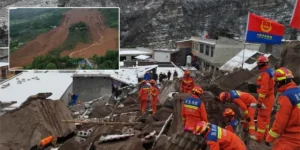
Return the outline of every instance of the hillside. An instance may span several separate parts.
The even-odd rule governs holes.
[[[88,7],[86,6],[120,7],[121,13],[121,47],[149,46],[149,45],[166,47],[169,40],[181,40],[185,38],[189,38],[193,35],[199,36],[203,31],[207,31],[210,37],[214,38],[217,37],[217,32],[221,30],[228,29],[230,33],[243,36],[245,32],[248,11],[273,19],[285,25],[287,29],[285,38],[289,39],[293,31],[288,26],[292,13],[295,2],[295,0],[158,0],[129,0],[125,1],[117,0],[59,0],[59,5],[67,7],[72,6],[77,6]]]
[[[61,57],[68,56],[71,58],[92,58],[94,55],[101,56],[105,55],[106,51],[118,48],[118,31],[115,24],[108,24],[110,23],[114,23],[97,9],[54,9],[46,10],[41,13],[40,10],[30,12],[28,16],[24,17],[21,15],[16,14],[9,17],[12,21],[11,24],[13,32],[10,33],[12,38],[11,47],[11,58],[10,56],[11,63],[11,67],[20,67],[30,65],[37,56],[53,55],[56,57]],[[114,25],[114,28],[109,26]],[[20,14],[23,12],[17,12]],[[112,22],[104,22],[106,21],[110,21]],[[32,65],[30,68],[36,65]]]

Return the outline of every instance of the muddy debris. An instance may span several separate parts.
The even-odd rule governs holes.
[[[292,42],[286,45],[282,51],[281,54],[281,59],[279,63],[279,67],[285,67],[291,70],[295,78],[294,81],[299,84],[300,84],[300,71],[299,67],[300,61],[300,42],[298,41],[296,42]]]
[[[97,105],[91,112],[89,116],[89,118],[102,118],[107,116],[112,112],[113,108],[111,106],[107,105]]]
[[[131,138],[119,141],[115,141],[104,143],[99,144],[95,145],[95,149],[98,150],[145,150],[142,144],[141,140],[135,137],[131,137]]]
[[[220,89],[220,91],[228,91],[234,89],[238,89],[236,88],[240,86],[255,75],[251,72],[246,70],[238,70],[238,71],[226,74],[215,79],[211,84]],[[218,92],[214,92],[215,95],[217,95],[220,93]]]

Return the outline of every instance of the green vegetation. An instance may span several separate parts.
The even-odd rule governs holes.
[[[118,28],[119,24],[119,10],[116,8],[103,8],[98,10],[104,15],[105,19],[105,23],[111,27],[112,28]]]
[[[82,61],[84,59],[82,58],[71,58],[68,56],[62,57],[48,54],[44,56],[38,56],[34,58],[34,60],[31,65],[25,66],[22,68],[27,69],[74,69],[78,67],[78,62]]]
[[[106,56],[98,56],[94,55],[92,59],[92,60],[96,65],[98,70],[99,69],[118,69],[119,67],[119,51],[117,50],[108,50],[105,55]]]
[[[63,18],[63,13],[71,9],[52,9],[46,8],[48,9],[41,8],[43,9],[37,8],[39,9],[25,8],[19,8],[17,9],[11,9],[9,18],[10,24],[10,36],[11,40],[10,45],[10,53],[12,53],[17,50],[23,46],[28,42],[34,39],[36,36],[49,31],[55,27],[60,25]]]
[[[88,43],[92,41],[92,37],[89,28],[89,26],[83,22],[78,22],[80,23],[72,24],[69,28],[69,33],[67,38],[64,42],[63,44],[56,48],[51,51],[50,52],[51,55],[59,56],[62,51],[67,50],[71,50],[75,48],[78,43]]]

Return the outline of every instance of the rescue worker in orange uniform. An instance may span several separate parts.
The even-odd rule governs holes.
[[[53,136],[49,136],[39,141],[38,145],[38,149],[43,149],[50,144],[52,144],[54,147],[56,144],[57,138]]]
[[[187,69],[184,73],[184,76],[181,81],[180,88],[180,92],[183,93],[191,93],[192,90],[195,85],[194,84],[194,80],[191,76],[190,78],[190,73]]]
[[[278,100],[279,105],[279,109],[276,114],[274,123],[273,123],[272,127],[268,133],[266,140],[267,144],[271,143],[275,141],[273,148],[273,150],[300,150],[300,88],[292,81],[293,77],[291,71],[285,68],[281,67],[275,71],[274,77],[277,87],[277,91],[282,93],[281,94]],[[276,137],[279,139],[275,142]]]
[[[227,124],[225,127],[225,129],[231,131],[233,133],[235,133],[236,127],[237,127],[239,122],[238,120],[234,118],[235,116],[235,112],[230,108],[226,108],[223,113],[223,117],[225,117]]]
[[[249,134],[252,135],[256,134],[255,133],[255,124],[254,122],[255,108],[250,107],[250,104],[253,103],[257,103],[255,97],[248,93],[239,91],[237,90],[231,90],[228,92],[221,92],[219,96],[219,100],[224,103],[226,102],[230,103],[234,103],[238,105],[242,110],[244,114],[244,120],[250,121],[247,123],[248,122],[243,123],[244,132],[249,130]]]
[[[192,90],[192,95],[184,100],[184,102],[182,106],[182,119],[185,131],[186,130],[193,131],[194,127],[195,124],[200,121],[208,121],[207,116],[207,114],[204,103],[200,100],[200,97],[203,93],[203,91],[201,87],[195,86]]]
[[[152,79],[151,81],[150,79],[151,89],[151,93],[152,99],[151,103],[153,111],[153,115],[156,113],[157,109],[156,105],[158,100],[159,89],[156,84],[156,82]]]
[[[250,138],[259,142],[263,140],[266,135],[267,135],[269,127],[270,119],[271,114],[274,103],[275,96],[274,95],[274,86],[275,84],[273,76],[274,76],[274,70],[268,67],[268,62],[269,62],[268,58],[262,55],[258,57],[257,63],[258,67],[260,72],[261,72],[260,76],[258,78],[257,83],[258,103],[258,104],[262,104],[265,105],[266,109],[258,109],[257,126],[256,136],[250,134]]]
[[[246,150],[246,147],[242,140],[236,135],[235,134],[224,129],[216,125],[208,123],[204,121],[200,121],[195,125],[194,134],[203,136],[204,138],[207,142],[207,144],[210,148],[210,150]]]
[[[147,105],[150,92],[150,88],[151,88],[149,84],[147,84],[146,80],[142,80],[141,82],[141,86],[139,92],[138,98],[140,101],[141,105],[140,109],[141,108],[142,113],[146,113],[145,112]]]

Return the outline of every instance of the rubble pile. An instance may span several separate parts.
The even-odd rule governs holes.
[[[281,67],[285,67],[288,68],[292,71],[295,78],[295,80],[299,85],[300,81],[300,71],[299,67],[300,61],[300,43],[299,41],[297,42],[292,42],[286,45],[284,49],[282,50],[281,55],[281,59],[279,63],[280,68]]]
[[[246,70],[238,70],[238,71],[230,73],[224,75],[219,77],[212,82],[208,90],[217,95],[221,92],[224,91],[228,91],[234,89],[238,89],[243,86],[246,82],[248,80],[254,76],[254,75],[256,75],[251,72]]]
[[[60,120],[69,120],[73,119],[70,111],[62,101],[57,100],[55,101],[43,98],[41,95],[36,95],[28,98],[26,102],[21,105],[19,109],[9,112],[1,116],[0,119],[1,124],[0,129],[1,134],[0,139],[0,150],[13,149],[29,149],[33,146],[37,144],[41,139],[51,135],[59,137],[63,137],[68,135],[72,133],[75,129],[75,124],[65,124]]]
[[[92,149],[97,150],[178,150],[195,150],[202,147],[204,140],[200,137],[187,132],[182,132],[183,128],[181,114],[182,102],[191,94],[178,93],[176,87],[178,84],[179,80],[167,81],[162,85],[160,96],[164,105],[158,107],[156,114],[152,116],[152,110],[150,105],[147,106],[148,110],[144,115],[140,111],[140,106],[136,96],[137,92],[123,96],[114,103],[108,103],[113,100],[113,96],[105,95],[97,99],[74,106],[72,106],[68,109],[62,101],[57,101],[47,100],[47,95],[40,94],[29,98],[19,109],[6,114],[0,117],[0,121],[5,123],[0,127],[2,135],[0,141],[0,149],[19,149],[24,148],[28,149],[47,135],[51,135],[63,137],[71,133],[77,133],[73,136],[67,138],[65,142],[59,144],[59,150],[65,150],[69,149],[80,150]],[[241,114],[239,108],[234,104],[223,104],[217,101],[214,91],[205,91],[200,98],[206,106],[209,122],[224,127],[225,123],[222,113],[226,108],[232,108],[236,114],[236,118],[240,118]],[[215,84],[219,84],[221,88],[229,88],[237,87],[241,84],[240,80],[249,76],[247,71],[240,71],[236,73],[243,77],[237,77],[235,84],[230,86],[228,79],[233,80],[230,74],[215,81]],[[252,143],[248,145],[253,149],[260,149],[260,144]]]
[[[212,77],[212,73],[210,72],[204,71],[206,72],[201,72],[197,73],[197,75],[194,80],[196,85],[202,86],[201,87],[202,89],[207,90],[208,90],[209,86],[210,81],[211,83]]]

